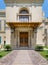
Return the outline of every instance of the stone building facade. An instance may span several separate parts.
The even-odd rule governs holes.
[[[45,25],[44,14],[42,10],[42,8],[43,0],[4,0],[6,5],[6,9],[4,10],[0,10],[0,23],[1,27],[0,34],[0,44],[3,45],[7,44],[11,44],[12,48],[14,49],[22,47],[26,47],[34,49],[37,44],[40,45],[48,45],[47,41],[48,37],[45,41],[45,34],[47,37],[45,30],[45,26],[47,29],[48,25]]]

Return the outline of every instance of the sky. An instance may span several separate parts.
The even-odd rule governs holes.
[[[43,12],[44,10],[45,16],[44,17],[48,18],[48,0],[44,0],[44,2],[42,6]],[[0,9],[5,9],[6,7],[5,2],[4,4],[4,0],[0,0]]]

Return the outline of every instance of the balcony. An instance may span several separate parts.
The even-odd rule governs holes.
[[[29,14],[18,14],[18,22],[30,22],[31,20],[31,15]]]

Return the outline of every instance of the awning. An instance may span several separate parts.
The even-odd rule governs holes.
[[[15,28],[13,27],[30,27],[35,28],[39,26],[40,26],[41,22],[8,22],[6,23],[10,26],[9,27]]]

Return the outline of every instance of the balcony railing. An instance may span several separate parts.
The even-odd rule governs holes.
[[[31,15],[29,14],[18,14],[18,22],[30,22],[31,20]]]
[[[0,17],[6,17],[6,15],[0,15]]]

